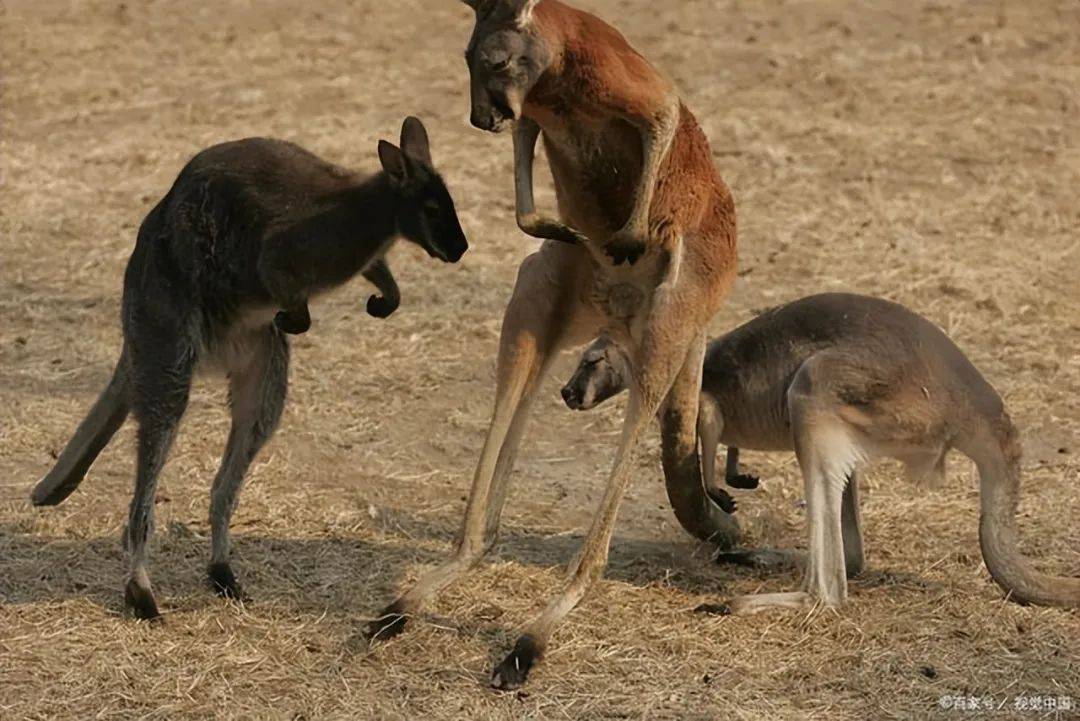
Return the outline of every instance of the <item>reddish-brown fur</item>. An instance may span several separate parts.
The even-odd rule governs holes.
[[[641,173],[642,154],[637,125],[654,122],[674,93],[671,83],[628,43],[617,30],[599,18],[555,0],[543,0],[533,14],[534,29],[546,42],[553,55],[551,66],[526,98],[522,114],[535,120],[545,132],[545,142],[560,201],[569,222],[591,238],[605,238],[622,227],[635,200],[635,180]],[[679,124],[669,151],[661,165],[650,212],[650,233],[644,240],[670,252],[681,237],[685,259],[702,277],[709,296],[706,305],[710,318],[730,289],[736,267],[736,224],[733,197],[714,166],[707,139],[690,110],[680,103]],[[603,129],[605,145],[620,171],[595,180],[585,189],[576,179],[573,164],[547,136],[562,137],[570,127]],[[584,197],[594,201],[589,208],[565,207]]]
[[[455,557],[426,575],[387,608],[369,631],[374,638],[401,631],[407,615],[478,562],[494,542],[513,462],[533,398],[552,359],[561,350],[602,334],[612,339],[629,363],[630,401],[613,469],[580,553],[570,567],[566,586],[531,624],[491,678],[497,688],[513,688],[523,683],[532,665],[542,656],[552,632],[603,571],[619,505],[627,487],[632,454],[642,433],[657,415],[661,416],[666,487],[677,519],[689,532],[725,545],[736,542],[737,523],[710,502],[702,484],[696,439],[697,406],[707,325],[732,287],[736,268],[735,218],[732,197],[714,167],[706,137],[669,82],[613,28],[597,18],[554,0],[467,0],[478,16],[466,57],[470,65],[473,125],[496,132],[512,119],[514,126],[516,217],[522,231],[549,241],[523,262],[501,331],[495,407],[469,497]],[[557,222],[536,211],[533,191],[534,147],[542,136],[556,191],[560,218]]]
[[[621,228],[634,202],[635,184],[642,170],[642,150],[638,127],[655,123],[676,97],[673,85],[614,28],[601,19],[557,0],[541,0],[532,13],[532,28],[544,41],[553,57],[547,70],[524,100],[523,114],[540,124],[561,207],[569,222],[593,239],[602,239]],[[669,252],[681,238],[684,266],[691,265],[700,276],[693,285],[711,286],[718,296],[709,299],[718,302],[729,288],[736,261],[736,228],[734,202],[713,162],[708,141],[690,110],[679,101],[678,125],[669,150],[661,163],[649,215],[650,233],[643,239]],[[566,141],[595,131],[596,149],[613,166],[601,168],[597,177],[583,178],[595,157],[575,158],[565,150]]]

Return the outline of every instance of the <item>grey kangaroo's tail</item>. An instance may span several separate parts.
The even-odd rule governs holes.
[[[130,410],[130,382],[126,355],[122,353],[111,380],[65,447],[51,471],[35,486],[30,497],[34,506],[58,505],[75,491],[93,462],[125,420]]]
[[[1018,552],[1015,516],[1019,495],[1019,469],[1020,451],[1015,428],[1005,414],[991,425],[974,457],[980,472],[981,500],[980,541],[985,563],[993,579],[1009,594],[1011,599],[1024,604],[1073,608],[1080,607],[1080,579],[1047,575],[1034,569],[1029,561]]]

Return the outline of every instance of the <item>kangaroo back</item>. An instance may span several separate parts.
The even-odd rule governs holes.
[[[126,419],[130,409],[130,383],[126,356],[123,352],[110,381],[61,453],[54,467],[34,488],[31,497],[34,506],[58,505],[75,491],[94,461]]]

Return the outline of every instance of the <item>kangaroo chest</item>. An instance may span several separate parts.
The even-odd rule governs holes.
[[[624,121],[575,122],[555,123],[543,128],[544,145],[554,181],[560,212],[564,219],[591,237],[604,238],[622,227],[630,215],[642,170],[642,143],[640,133]]]

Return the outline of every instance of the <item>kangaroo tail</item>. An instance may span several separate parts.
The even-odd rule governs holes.
[[[730,548],[738,544],[739,536],[739,524],[714,501],[706,490],[698,447],[697,418],[686,418],[682,409],[672,407],[667,409],[661,418],[662,462],[667,494],[677,519],[686,531],[700,540],[712,542],[721,548]],[[715,445],[710,451],[715,458]],[[715,471],[711,482],[715,483]]]
[[[110,381],[61,453],[54,467],[34,488],[31,495],[33,506],[58,505],[75,491],[94,461],[126,419],[130,409],[130,382],[126,354],[122,354]]]
[[[993,579],[1015,601],[1025,604],[1066,607],[1080,607],[1080,579],[1053,576],[1039,572],[1018,552],[1015,516],[1019,495],[1019,471],[1020,449],[1016,430],[1007,414],[1003,414],[990,424],[978,445],[979,451],[972,455],[979,469],[981,508],[979,532],[981,548],[985,563]]]

